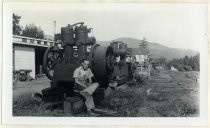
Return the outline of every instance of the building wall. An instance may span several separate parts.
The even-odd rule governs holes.
[[[35,78],[35,48],[31,47],[23,46],[14,46],[14,59],[15,63],[14,61],[15,70],[25,69],[28,70],[32,70],[32,72],[30,74],[31,77],[34,78]]]
[[[147,59],[147,55],[135,55],[136,61],[136,62],[140,62],[138,63],[142,64],[146,61],[144,60]]]

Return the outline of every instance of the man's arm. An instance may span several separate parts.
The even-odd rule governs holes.
[[[81,86],[81,87],[86,88],[87,86],[79,81],[78,78],[75,78],[75,83],[76,83]]]
[[[92,77],[89,77],[89,84],[92,84]]]
[[[92,72],[89,68],[89,75],[88,80],[89,78],[89,83],[92,84],[92,77],[94,77]]]

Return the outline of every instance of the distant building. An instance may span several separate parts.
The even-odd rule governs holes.
[[[132,56],[136,56],[135,57],[137,67],[136,70],[136,74],[138,74],[138,75],[142,76],[142,75],[147,77],[148,79],[150,76],[150,70],[151,66],[149,62],[149,54],[148,45],[146,41],[145,40],[142,40],[141,44],[140,42],[140,47],[138,48],[131,48],[130,51]]]
[[[178,71],[178,69],[172,66],[171,65],[171,70],[174,71]]]
[[[160,65],[155,67],[157,68],[156,69],[160,70],[164,70],[164,67]]]
[[[40,67],[42,67],[43,63],[43,57],[46,49],[51,46],[53,45],[54,41],[48,40],[39,39],[22,36],[13,35],[13,69],[14,71],[25,70],[31,70],[31,71],[29,75],[33,78],[35,78],[35,75],[40,73]]]

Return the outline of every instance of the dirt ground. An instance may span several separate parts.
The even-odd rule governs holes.
[[[118,117],[190,117],[199,116],[199,72],[190,71],[190,72],[169,71],[165,70],[160,70],[153,76],[149,79],[144,79],[140,82],[131,82],[118,87],[114,90],[109,88],[106,90],[105,99],[96,107],[102,108],[107,110],[111,110],[117,112],[113,115],[99,115],[103,117],[105,116]],[[34,101],[30,96],[35,92],[40,92],[41,90],[50,86],[50,81],[46,78],[41,78],[28,82],[18,82],[14,83],[13,88],[13,115],[16,116],[65,116],[62,109],[48,110],[45,103]],[[88,116],[83,113],[75,116]]]
[[[45,88],[50,87],[50,80],[46,77],[42,77],[44,78],[38,78],[38,79],[27,82],[15,82],[13,85],[13,97],[14,99],[21,95],[22,95],[26,93],[42,92],[40,91]]]

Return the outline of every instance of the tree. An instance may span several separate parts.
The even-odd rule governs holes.
[[[162,66],[166,66],[167,62],[167,58],[163,57],[159,57],[158,60]]]
[[[172,66],[176,68],[180,71],[191,71],[191,70],[195,71],[199,71],[200,69],[200,61],[199,54],[195,54],[197,55],[191,57],[187,56],[183,57],[185,58],[174,59],[170,61],[169,61],[167,66],[170,68]]]
[[[190,58],[187,56],[185,56],[183,60],[183,64],[185,65],[189,65]]]
[[[199,54],[196,54],[196,55],[190,58],[190,65],[193,69],[195,71],[199,71],[200,69],[200,63]]]
[[[21,18],[21,16],[19,16],[13,13],[13,34],[16,35],[20,35],[22,30],[22,28],[19,24],[19,22]]]
[[[39,27],[38,27],[34,24],[28,24],[30,25],[26,25],[24,30],[23,31],[22,36],[25,36],[35,38],[44,39],[44,31]]]

